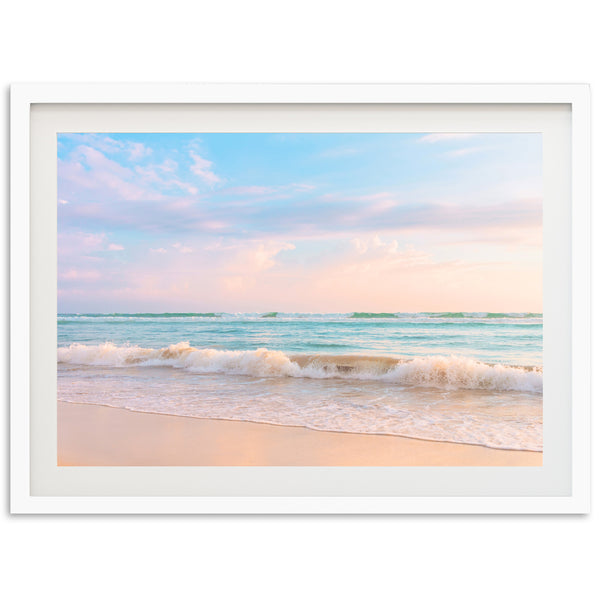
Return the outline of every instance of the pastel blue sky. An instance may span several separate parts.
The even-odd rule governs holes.
[[[415,311],[438,310],[542,311],[542,138],[537,134],[59,134],[58,139],[58,312],[209,311]]]

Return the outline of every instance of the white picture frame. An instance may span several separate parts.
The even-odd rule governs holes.
[[[587,513],[590,508],[590,113],[589,87],[585,85],[234,85],[188,84],[20,84],[11,86],[11,430],[11,513],[454,513]],[[553,457],[542,468],[503,467],[475,468],[426,467],[427,473],[415,467],[363,468],[332,467],[327,473],[306,467],[203,467],[166,467],[167,472],[145,467],[51,467],[35,447],[56,437],[56,419],[43,418],[34,397],[39,391],[40,372],[32,367],[32,357],[55,345],[50,324],[35,308],[37,300],[31,295],[32,285],[45,278],[50,282],[56,271],[32,267],[32,248],[56,236],[56,222],[48,218],[37,224],[31,205],[38,168],[48,158],[37,159],[35,112],[38,108],[91,108],[103,117],[101,131],[114,131],[114,106],[164,111],[192,106],[276,105],[290,106],[367,107],[374,115],[389,106],[432,115],[447,108],[505,110],[528,107],[524,114],[544,116],[548,109],[559,106],[569,111],[569,146],[559,149],[571,158],[557,165],[555,176],[567,177],[570,197],[554,200],[570,213],[571,220],[562,224],[570,238],[570,261],[562,281],[551,281],[554,276],[544,263],[544,297],[570,279],[569,303],[560,318],[563,327],[553,343],[568,342],[564,374],[552,373],[570,390],[570,398],[563,398],[563,417],[555,430],[544,431],[544,442],[552,451],[553,437],[562,435],[568,446],[557,446],[562,485],[541,485],[537,491],[518,483],[539,476],[541,481],[553,482]],[[193,475],[229,482],[225,487],[215,484],[216,493],[177,492],[176,478],[188,479]],[[447,479],[451,475],[458,483],[449,494],[435,491],[435,486],[417,485],[427,478]],[[409,474],[404,493],[381,487],[376,478],[403,477]],[[305,487],[272,488],[269,477],[300,479]],[[311,483],[324,474],[331,483],[312,496]],[[147,487],[143,478],[164,476],[164,487]],[[559,226],[547,238],[545,221],[544,247],[562,235]],[[251,474],[255,481],[252,495],[239,483]],[[511,488],[491,485],[506,476],[515,480]],[[93,131],[84,117],[72,131]],[[105,475],[113,480],[105,493],[97,493]],[[453,130],[447,119],[437,122],[436,131]],[[544,311],[545,359],[546,367],[546,329],[553,331]],[[348,483],[362,483],[348,494]],[[519,130],[528,130],[528,122],[525,116]],[[110,492],[120,485],[124,493]],[[490,127],[484,118],[480,127]],[[378,125],[385,132],[385,122]]]

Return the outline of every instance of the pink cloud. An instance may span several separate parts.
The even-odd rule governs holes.
[[[337,241],[319,256],[298,260],[293,257],[303,250],[290,241],[268,239],[229,243],[226,238],[193,254],[182,253],[186,241],[175,242],[175,248],[153,248],[146,250],[157,256],[143,263],[123,264],[105,272],[101,282],[93,271],[80,266],[64,268],[60,271],[63,282],[86,284],[89,304],[96,303],[106,311],[128,306],[140,310],[200,310],[231,311],[248,310],[263,311],[270,310],[348,312],[356,310],[390,311],[467,310],[537,310],[542,286],[541,270],[537,261],[525,263],[497,262],[487,258],[478,260],[438,259],[418,246],[396,239],[373,234]],[[76,292],[65,286],[61,302]],[[290,259],[281,259],[289,252]]]
[[[71,281],[75,280],[88,282],[91,281],[95,281],[100,280],[101,276],[100,272],[96,271],[90,270],[85,271],[76,269],[68,269],[68,270],[58,274],[58,279],[64,281]]]
[[[112,194],[116,194],[125,200],[139,200],[147,197],[143,188],[131,181],[135,175],[133,171],[108,158],[101,152],[88,146],[79,146],[69,162],[59,161],[59,175],[63,192],[78,194],[79,188],[105,190]],[[71,184],[75,187],[64,189],[64,183]]]
[[[269,242],[259,241],[248,244],[242,244],[236,250],[232,257],[227,260],[226,267],[228,270],[238,272],[242,274],[255,273],[268,270],[272,268],[277,264],[276,257],[281,252],[296,249],[293,244],[287,242],[267,241]]]
[[[59,256],[80,256],[88,252],[103,250],[106,239],[106,235],[93,233],[81,232],[70,232],[68,233],[58,233],[58,252]]]

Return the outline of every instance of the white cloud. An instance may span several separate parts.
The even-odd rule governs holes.
[[[266,270],[272,268],[277,263],[274,259],[276,255],[285,250],[291,250],[295,249],[295,245],[288,243],[284,243],[280,244],[276,243],[270,243],[264,244],[260,243],[258,247],[248,253],[247,257],[252,265],[259,271]]]
[[[136,161],[141,159],[151,154],[153,150],[141,143],[131,142],[127,145],[127,149],[129,156],[130,160]]]
[[[177,242],[177,243],[172,244],[172,247],[176,249],[181,253],[185,254],[193,252],[193,249],[189,247],[185,246],[184,247],[181,243]]]
[[[483,149],[480,147],[472,147],[468,148],[463,148],[445,152],[442,156],[449,158],[459,158],[471,154],[480,152]]]
[[[168,179],[163,178],[165,173],[172,173],[179,167],[175,161],[167,160],[159,165],[149,165],[145,167],[137,165],[135,168],[136,173],[141,176],[144,183],[149,184],[158,184],[167,187],[177,187],[194,196],[198,191],[196,187],[175,177]]]
[[[250,243],[246,243],[231,247],[224,248],[226,257],[226,269],[240,274],[256,274],[270,269],[277,264],[276,257],[281,252],[295,249],[295,245],[287,242],[257,240]]]
[[[203,158],[192,151],[189,152],[190,156],[195,163],[189,168],[194,174],[210,185],[214,185],[222,180],[211,170],[213,163]]]
[[[113,196],[116,194],[127,200],[134,200],[155,198],[156,194],[146,190],[133,181],[134,171],[121,165],[117,162],[108,158],[101,152],[89,146],[82,145],[77,147],[71,155],[69,161],[59,161],[58,166],[61,193],[77,193],[81,195],[82,189],[89,190],[94,190],[105,195]]]
[[[263,195],[272,193],[277,190],[274,188],[263,186],[240,186],[236,187],[229,188],[225,190],[228,194],[239,195]]]
[[[384,202],[390,202],[394,204],[396,199],[396,195],[389,192],[377,192],[377,193],[353,196],[339,195],[329,193],[321,195],[319,199],[328,202],[352,202],[361,203]]]
[[[152,248],[150,248],[150,252],[155,253],[163,254],[167,253],[167,250],[164,248],[160,247],[156,249]]]
[[[179,180],[173,179],[165,182],[166,185],[178,187],[186,192],[191,195],[197,194],[198,190],[195,186]]]
[[[256,185],[244,186],[238,186],[224,189],[223,192],[227,194],[234,195],[258,197],[263,197],[268,200],[289,198],[291,193],[298,192],[306,192],[315,189],[315,185],[304,183],[294,183],[275,186],[260,186]]]
[[[299,191],[310,191],[316,188],[315,187],[315,186],[311,184],[301,183],[292,183],[281,187],[283,188],[281,189],[289,189]]]
[[[107,136],[103,137],[93,134],[89,134],[90,138],[84,138],[84,143],[90,143],[99,150],[103,152],[112,153],[118,152],[123,150],[125,144]]]
[[[368,248],[368,243],[358,238],[352,239],[352,243],[359,254],[363,254],[367,252]]]
[[[162,164],[157,166],[157,168],[165,172],[173,172],[177,170],[178,168],[178,163],[175,161],[171,159],[165,159]]]
[[[89,145],[104,153],[113,154],[126,154],[130,160],[137,161],[151,154],[153,149],[139,142],[122,141],[98,134],[88,133],[90,134],[61,134],[64,136],[75,140],[85,145]]]
[[[356,238],[351,241],[355,251],[348,258],[346,263],[343,267],[343,271],[347,273],[382,272],[432,264],[432,259],[429,254],[415,249],[413,245],[407,244],[402,248],[396,239],[385,243],[377,234],[371,238],[366,240]]]
[[[122,245],[111,243],[110,245],[109,243],[108,250],[111,251],[120,251],[124,250],[124,247]]]

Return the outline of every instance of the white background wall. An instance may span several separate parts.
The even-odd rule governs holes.
[[[170,2],[161,3],[105,0],[99,3],[56,0],[52,2],[14,1],[3,5],[0,57],[3,143],[0,147],[0,170],[8,196],[8,85],[12,82],[186,82],[487,82],[534,83],[591,82],[595,118],[600,90],[598,26],[591,2],[575,0],[565,3],[508,0],[498,3],[464,0],[450,2],[332,1]],[[518,516],[273,517],[9,517],[6,493],[0,521],[0,585],[7,598],[189,598],[324,598],[393,596],[411,598],[598,598],[600,593],[596,569],[600,558],[600,502],[593,501],[594,514],[586,517]],[[7,443],[1,445],[2,482],[7,482]],[[598,434],[598,410],[594,410],[594,434]],[[3,345],[0,363],[6,369],[6,349]],[[6,270],[6,246],[2,246],[2,268]],[[596,443],[592,464],[600,465]],[[1,323],[0,337],[6,339],[6,323]],[[593,140],[599,141],[596,117]]]

